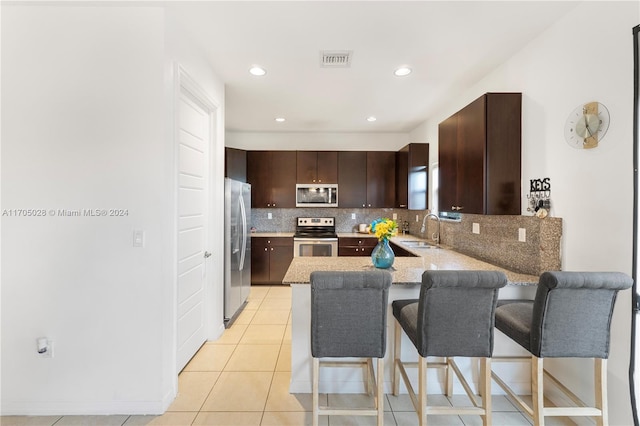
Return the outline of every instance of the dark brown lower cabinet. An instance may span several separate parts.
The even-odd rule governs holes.
[[[377,237],[366,237],[362,238],[352,237],[342,237],[338,239],[338,256],[370,256],[378,243]],[[417,257],[416,255],[396,244],[394,244],[392,238],[390,241],[390,245],[396,257]]]
[[[289,237],[252,237],[251,246],[251,280],[252,284],[281,284],[284,277],[293,259],[293,238]]]
[[[338,256],[370,256],[374,247],[377,245],[378,241],[375,237],[365,237],[361,238],[351,237],[343,237],[338,239]]]

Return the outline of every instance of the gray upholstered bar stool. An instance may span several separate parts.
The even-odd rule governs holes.
[[[394,395],[399,394],[399,374],[401,374],[409,393],[421,425],[426,425],[428,415],[474,414],[482,416],[484,426],[491,425],[491,382],[490,377],[493,342],[494,315],[499,289],[508,283],[504,273],[496,271],[426,271],[423,275],[419,299],[392,301],[393,314],[396,320],[395,333],[393,388]],[[451,395],[453,386],[451,369],[456,374],[473,405],[469,407],[427,407],[427,367],[446,368],[446,394]],[[480,374],[478,387],[483,395],[480,403],[452,357],[480,357]],[[401,361],[401,336],[403,330],[418,351],[418,395],[413,388],[405,368],[415,364]],[[427,362],[429,356],[444,357],[444,362]]]
[[[388,271],[376,270],[337,272],[314,271],[310,274],[311,292],[311,350],[313,358],[313,426],[318,425],[318,415],[376,415],[378,426],[383,425],[383,361],[386,351],[386,316],[391,275]],[[367,376],[365,382],[367,392],[372,393],[374,372],[372,358],[377,358],[377,371],[376,390],[374,391],[375,409],[335,409],[319,406],[319,371],[321,365],[334,367],[360,365],[364,367]],[[357,360],[320,361],[320,358],[367,358],[363,361]]]
[[[530,352],[532,356],[523,359],[531,362],[532,408],[492,371],[492,377],[519,406],[526,413],[533,418],[535,425],[544,425],[544,416],[595,416],[599,425],[607,425],[607,373],[606,362],[609,352],[611,318],[618,291],[631,287],[633,281],[626,274],[614,272],[546,272],[541,275],[534,300],[500,301],[500,305],[496,310],[496,328]],[[595,382],[595,403],[593,407],[588,406],[544,369],[543,358],[594,358]],[[543,379],[546,376],[577,405],[570,407],[544,407]],[[496,357],[496,361],[502,360],[511,361],[519,359]]]

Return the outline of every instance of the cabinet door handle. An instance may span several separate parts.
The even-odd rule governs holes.
[[[275,249],[271,248],[271,252],[272,251]]]
[[[265,247],[264,251],[268,251],[268,248]]]
[[[318,183],[322,183],[322,180],[320,179],[319,178]]]
[[[273,203],[273,207],[276,207],[276,205],[277,204]]]
[[[270,207],[272,205],[269,203],[268,202],[267,207]]]
[[[371,204],[368,204],[368,207],[371,207]]]
[[[404,204],[400,204],[399,207],[402,208],[406,207],[408,205]]]
[[[364,205],[363,203],[362,207],[366,207],[365,203]]]

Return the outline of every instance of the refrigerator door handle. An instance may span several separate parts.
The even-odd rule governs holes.
[[[245,257],[247,242],[247,227],[246,212],[244,204],[244,200],[242,195],[240,195],[238,200],[240,207],[242,219],[242,246],[239,264],[239,271],[242,271],[244,267]]]

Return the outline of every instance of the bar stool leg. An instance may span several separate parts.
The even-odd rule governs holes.
[[[595,396],[595,407],[601,410],[601,417],[596,418],[596,422],[597,426],[608,426],[607,377],[607,359],[595,358],[594,362],[595,378],[594,376]]]
[[[418,389],[419,411],[418,409],[419,425],[422,426],[427,426],[427,415],[426,411],[427,405],[427,362],[425,357],[419,356],[418,367]]]
[[[532,356],[531,361],[531,381],[532,391],[534,426],[544,426],[544,408],[543,385],[543,377],[544,373],[543,362],[543,358],[539,358],[535,356]]]
[[[369,373],[373,370],[372,363],[372,359],[368,358],[363,366],[363,375],[365,387],[365,393],[370,396],[372,396],[374,387],[373,386],[373,376]]]
[[[319,413],[318,415],[319,407],[319,358],[313,358],[313,365],[312,400],[312,408],[313,412],[312,415],[313,419],[312,420],[313,426],[318,426],[319,420]]]
[[[491,426],[492,422],[491,386],[491,358],[482,358],[480,361],[480,385],[482,400],[482,407],[485,413],[482,417],[483,419],[483,426]]]
[[[447,397],[451,397],[453,394],[453,376],[454,374],[450,365],[448,357],[444,357],[443,360],[446,366],[445,369],[445,381],[446,385],[445,394]]]
[[[384,358],[377,358],[377,380],[376,401],[378,413],[377,420],[377,426],[383,426],[384,418]]]
[[[401,326],[398,321],[393,321],[395,322],[394,339],[394,355],[393,360],[392,383],[392,391],[394,396],[399,396],[399,368],[398,364],[401,359],[401,332],[402,334]]]

